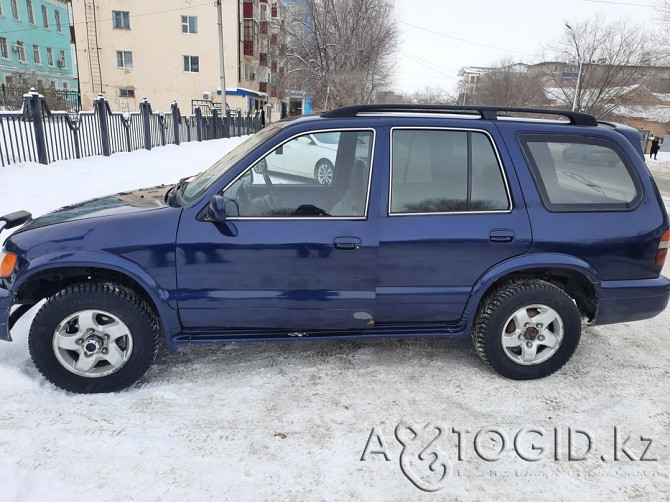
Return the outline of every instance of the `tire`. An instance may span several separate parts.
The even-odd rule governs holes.
[[[572,356],[579,342],[581,331],[581,317],[575,303],[564,291],[549,283],[541,280],[527,280],[506,283],[488,294],[481,303],[471,333],[474,346],[480,358],[490,367],[505,377],[517,380],[538,379],[549,375],[560,369]]]
[[[320,159],[317,163],[314,170],[314,176],[318,183],[322,185],[331,185],[333,182],[335,173],[333,164],[329,160],[325,159]]]
[[[48,381],[65,390],[77,393],[91,393],[114,392],[130,386],[143,376],[155,358],[158,350],[159,332],[158,322],[148,305],[133,291],[118,284],[81,284],[68,287],[50,297],[38,312],[31,326],[28,341],[31,357],[38,370]]]

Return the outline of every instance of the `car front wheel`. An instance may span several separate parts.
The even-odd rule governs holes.
[[[49,298],[39,311],[32,323],[29,335],[29,349],[34,363],[43,376],[55,385],[68,391],[81,393],[114,392],[129,386],[141,378],[154,360],[158,347],[158,323],[150,308],[135,292],[122,286],[113,284],[81,284],[66,288]]]
[[[541,280],[526,280],[503,284],[485,297],[481,304],[471,334],[474,346],[483,361],[505,377],[522,380],[540,378],[556,372],[570,359],[579,342],[581,330],[580,314],[573,300],[560,288]]]

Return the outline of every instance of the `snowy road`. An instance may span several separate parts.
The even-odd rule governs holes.
[[[516,382],[500,378],[480,362],[467,340],[408,340],[217,345],[184,347],[173,357],[162,356],[140,385],[114,395],[73,395],[57,390],[42,379],[32,365],[26,345],[28,318],[13,329],[14,343],[0,343],[0,489],[1,501],[236,500],[609,500],[661,500],[670,498],[670,309],[653,320],[585,329],[575,356],[559,373],[538,381]],[[0,169],[0,215],[23,207],[37,214],[77,200],[140,186],[169,182],[201,170],[233,145],[224,140],[43,166],[29,165]],[[450,475],[443,478],[419,459],[419,453],[433,438]],[[651,164],[654,173],[670,172],[666,161]],[[413,441],[409,423],[414,423],[418,439]],[[422,491],[415,484],[437,490],[434,494]]]

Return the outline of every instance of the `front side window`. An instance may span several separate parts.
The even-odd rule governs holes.
[[[197,16],[181,16],[181,20],[182,32],[184,34],[197,34]]]
[[[550,211],[569,212],[629,209],[635,207],[641,196],[641,190],[638,179],[624,160],[624,155],[615,143],[605,138],[592,137],[581,135],[557,134],[526,134],[519,137],[523,150],[544,205]]]
[[[223,192],[227,216],[235,218],[283,218],[328,217],[362,219],[366,217],[367,211],[372,155],[373,131],[338,131],[309,133],[296,137],[281,145],[251,167]]]
[[[122,68],[126,68],[130,69],[133,68],[133,60],[131,51],[116,51],[117,59],[117,67]]]
[[[390,214],[444,213],[457,212],[502,211],[510,209],[509,196],[498,158],[488,135],[480,131],[397,129],[392,132],[392,149]]]
[[[184,72],[197,73],[199,72],[199,56],[183,56]]]
[[[129,11],[113,11],[112,15],[113,21],[113,29],[123,29],[127,30],[130,29],[129,15]]]

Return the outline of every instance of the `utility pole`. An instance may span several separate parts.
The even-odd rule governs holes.
[[[220,66],[220,79],[221,93],[222,113],[226,114],[227,107],[226,96],[225,71],[224,56],[223,20],[222,7],[223,0],[216,0],[216,4],[218,13],[218,28],[219,44]]]
[[[580,83],[582,74],[583,62],[584,61],[580,61],[579,63],[577,80],[576,85],[574,98],[573,100],[572,111],[576,111],[577,109],[578,98],[580,90]]]

